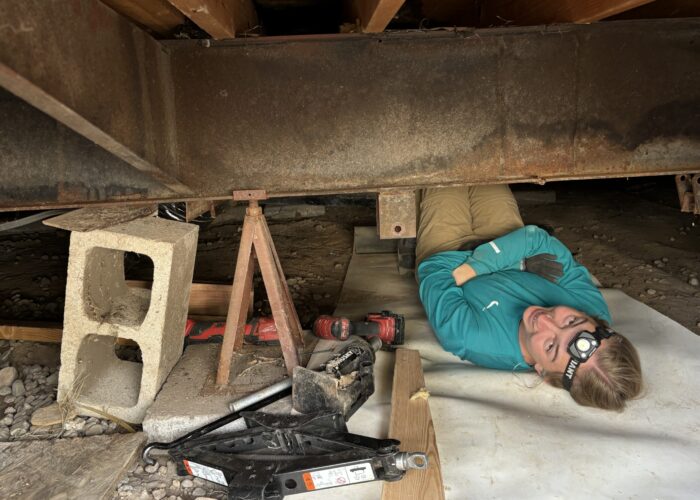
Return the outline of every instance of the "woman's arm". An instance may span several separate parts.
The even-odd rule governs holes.
[[[470,347],[471,343],[476,341],[479,334],[479,329],[471,306],[464,298],[463,291],[456,283],[452,272],[464,261],[465,251],[448,251],[434,255],[424,260],[417,269],[420,281],[419,294],[425,309],[427,317],[442,346],[447,350],[463,358]]]

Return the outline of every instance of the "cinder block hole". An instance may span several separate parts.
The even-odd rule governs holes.
[[[90,318],[101,323],[110,323],[137,328],[142,324],[150,307],[151,293],[149,289],[127,286],[125,275],[125,251],[99,247],[94,247],[88,253],[86,259],[86,266],[84,275],[85,289],[84,305],[86,315]],[[146,255],[129,253],[132,255],[138,255],[141,262],[147,263],[151,270],[151,280],[153,276],[153,261]]]
[[[80,346],[77,360],[75,389],[81,402],[87,405],[95,405],[111,407],[134,407],[137,403],[141,388],[143,364],[139,362],[120,359],[116,348],[125,346],[116,346],[115,337],[92,334],[85,337]],[[138,351],[140,359],[140,347]]]
[[[134,342],[129,341],[128,343],[114,343],[114,352],[118,359],[125,361],[133,362],[142,363],[142,353],[140,348],[138,344]]]
[[[150,257],[146,255],[133,252],[124,252],[124,273],[127,280],[139,280],[152,283],[154,275],[154,264]]]

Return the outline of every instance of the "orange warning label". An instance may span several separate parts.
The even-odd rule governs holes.
[[[311,491],[316,489],[312,478],[310,473],[304,473],[303,476],[303,480],[307,489],[307,490]]]

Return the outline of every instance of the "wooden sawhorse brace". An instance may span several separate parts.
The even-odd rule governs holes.
[[[302,330],[270,232],[258,201],[268,198],[264,190],[233,191],[233,201],[248,201],[241,237],[223,341],[220,353],[216,382],[219,386],[228,384],[233,352],[241,349],[243,343],[247,312],[250,304],[254,269],[253,252],[254,248],[270,304],[288,374],[291,376],[294,368],[299,365],[299,349],[303,347]]]

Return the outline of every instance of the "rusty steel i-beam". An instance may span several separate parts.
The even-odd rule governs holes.
[[[219,42],[188,40],[158,42],[97,1],[53,2],[0,2],[0,14],[9,27],[0,39],[0,85],[10,92],[0,92],[0,149],[3,153],[3,184],[0,188],[0,209],[186,199],[228,199],[232,190],[263,189],[271,196],[380,191],[455,184],[541,182],[550,180],[682,173],[700,171],[700,19],[656,20],[542,27],[248,39]]]

